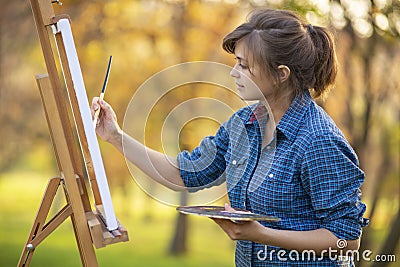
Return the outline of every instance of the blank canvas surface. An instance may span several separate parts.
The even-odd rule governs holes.
[[[104,210],[104,214],[108,230],[114,230],[118,228],[117,220],[115,215],[105,171],[96,134],[93,124],[88,100],[85,87],[79,62],[69,21],[68,19],[61,19],[57,24],[57,30],[61,33],[66,52],[68,63],[70,69],[78,104],[82,118],[85,133],[87,140],[89,152],[91,156],[93,166]]]

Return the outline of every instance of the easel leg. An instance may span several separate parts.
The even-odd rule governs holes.
[[[54,199],[56,193],[61,182],[61,177],[56,177],[51,179],[50,179],[43,197],[35,219],[26,243],[25,245],[18,263],[18,266],[29,266],[33,253],[35,248],[29,244],[35,237],[43,228],[52,203]]]
[[[84,238],[80,238],[81,234],[80,236],[79,230],[77,226],[77,222],[76,218],[72,212],[71,217],[71,219],[75,236],[76,241],[80,255],[82,266],[98,266],[97,260],[95,256],[89,256],[92,251],[94,255],[94,250],[91,242],[88,246],[87,241],[85,245]],[[69,197],[67,193],[67,190],[64,188],[65,195],[68,202],[69,202]],[[85,254],[87,253],[88,255]]]
[[[66,193],[67,203],[50,221],[46,223],[46,219],[48,216],[49,211],[61,182],[61,177],[51,178],[48,184],[29,235],[18,263],[19,267],[29,266],[34,252],[37,246],[63,222],[69,217],[71,218],[80,255],[83,266],[98,266],[96,258],[94,255],[94,250],[91,242],[88,246],[84,238],[78,238],[81,237],[77,224],[77,221],[73,213],[71,204]],[[64,191],[66,194],[65,188]]]
[[[90,206],[86,191],[85,189],[82,196],[76,178],[77,171],[81,166],[78,167],[73,155],[76,148],[71,144],[74,144],[70,131],[67,131],[63,125],[66,120],[66,115],[61,114],[59,103],[62,103],[60,97],[55,95],[56,90],[52,90],[51,84],[48,76],[39,76],[37,80],[45,110],[48,123],[51,130],[53,145],[58,156],[58,160],[60,171],[64,177],[65,186],[64,190],[66,194],[67,202],[71,207],[71,218],[75,233],[75,236],[78,246],[82,263],[82,266],[98,266],[96,257],[85,213]],[[86,203],[88,207],[84,207]],[[79,175],[77,177],[83,177]]]

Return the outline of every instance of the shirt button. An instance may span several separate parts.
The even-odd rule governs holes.
[[[267,148],[268,150],[272,148],[271,147],[269,144],[266,148]]]
[[[271,173],[268,175],[270,178],[273,178],[274,175]]]
[[[235,161],[234,159],[232,162],[233,165],[236,165],[237,163],[236,159]]]

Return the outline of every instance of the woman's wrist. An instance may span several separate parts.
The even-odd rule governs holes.
[[[274,235],[274,232],[277,230],[263,226],[260,224],[262,227],[261,231],[259,232],[258,239],[260,239],[256,241],[256,243],[268,245],[272,245],[270,243],[271,239]]]
[[[122,140],[124,132],[120,129],[119,129],[115,131],[107,141],[114,146],[118,148],[122,148]]]

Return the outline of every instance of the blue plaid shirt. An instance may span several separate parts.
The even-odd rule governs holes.
[[[263,119],[255,120],[251,119],[256,105],[242,108],[220,127],[216,135],[204,138],[199,146],[191,152],[184,151],[178,155],[181,176],[189,191],[195,191],[226,182],[229,197],[232,207],[244,209],[257,213],[280,217],[280,222],[261,222],[264,226],[277,229],[305,231],[323,228],[327,229],[341,239],[352,240],[360,238],[361,228],[368,223],[362,217],[367,207],[361,201],[360,187],[364,179],[364,172],[359,168],[357,156],[333,121],[312,99],[307,93],[295,99],[276,127],[275,136],[268,146],[262,149],[262,139],[264,128]],[[241,240],[237,241],[235,258],[236,266],[242,267],[257,266],[353,266],[352,259],[333,260],[328,258],[311,258],[296,256],[293,252],[276,247]],[[277,256],[279,249],[281,254]]]

